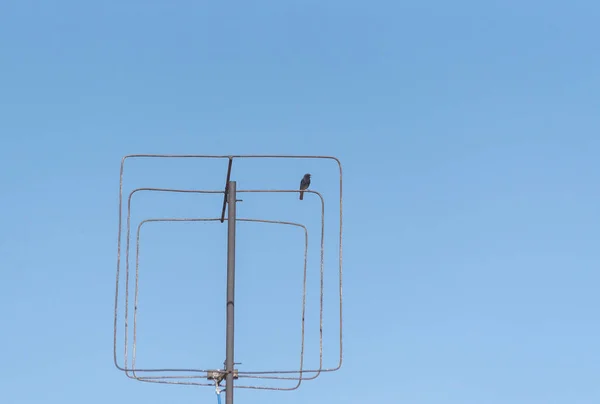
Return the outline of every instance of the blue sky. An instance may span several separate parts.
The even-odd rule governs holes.
[[[119,163],[123,155],[135,153],[335,155],[344,166],[344,364],[341,370],[305,383],[295,392],[236,391],[237,403],[331,403],[590,404],[600,402],[600,359],[598,314],[599,170],[600,55],[598,48],[600,5],[591,1],[406,1],[264,1],[227,3],[186,1],[52,2],[7,0],[0,4],[0,184],[3,190],[0,217],[0,313],[4,325],[1,334],[0,402],[8,404],[45,403],[215,403],[214,389],[155,385],[128,380],[112,363],[113,309],[116,265]],[[223,359],[224,313],[224,224],[148,224],[140,253],[139,364],[175,366],[218,367]],[[297,365],[302,277],[302,234],[296,229],[240,222],[238,234],[237,355],[241,370]],[[313,187],[327,198],[326,272],[325,365],[335,363],[336,169],[330,162],[234,162],[238,188],[295,188],[305,171],[313,174]],[[318,201],[313,195],[300,202],[294,195],[246,195],[238,210],[241,217],[304,222],[309,228],[307,362],[314,365],[318,338]],[[226,163],[141,161],[127,167],[126,187],[151,186],[222,189]],[[136,195],[133,218],[183,216],[214,217],[220,213],[219,196]]]

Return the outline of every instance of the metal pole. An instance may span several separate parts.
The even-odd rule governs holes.
[[[225,378],[226,382],[225,400],[226,404],[233,404],[234,361],[234,303],[235,281],[235,250],[236,216],[236,182],[231,180],[228,184],[228,241],[227,264],[227,310],[226,323],[226,355],[225,368],[226,374]]]

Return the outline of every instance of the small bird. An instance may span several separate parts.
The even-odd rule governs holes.
[[[305,174],[300,183],[300,190],[305,190],[310,186],[311,178],[311,174],[307,173],[308,174]],[[303,200],[303,196],[304,192],[300,192],[299,199],[302,200]]]

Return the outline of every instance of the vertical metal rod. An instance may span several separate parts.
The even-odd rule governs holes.
[[[223,201],[222,209],[222,213],[220,222],[222,223],[224,222],[227,199],[227,197],[228,185],[230,181],[231,171],[233,158],[231,156],[229,159],[227,173],[226,178],[225,191]]]
[[[235,250],[236,228],[236,182],[231,180],[228,184],[228,240],[227,263],[227,305],[226,328],[226,358],[225,365],[226,377],[225,375],[226,383],[225,400],[226,404],[233,404],[233,394],[234,390],[233,386],[234,376],[234,305],[235,283]]]

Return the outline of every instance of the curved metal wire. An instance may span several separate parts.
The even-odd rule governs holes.
[[[134,324],[133,361],[132,368],[125,370],[126,375],[130,378],[142,381],[169,384],[176,384],[206,386],[213,386],[208,383],[175,381],[170,379],[188,379],[199,378],[199,376],[137,376],[135,372],[207,372],[209,369],[135,369],[136,334],[136,311],[134,311]],[[302,380],[313,380],[320,374],[320,370],[303,370],[304,342],[304,313],[303,311],[302,322],[301,366],[299,371],[281,371],[300,374],[296,377],[282,376],[270,376],[266,373],[262,376],[252,376],[248,373],[243,373],[238,377],[243,378],[266,379],[294,380],[299,382],[294,386],[288,388],[262,387],[266,389],[289,390],[298,389]],[[126,273],[128,279],[129,269],[129,249],[131,226],[131,202],[134,194],[144,191],[183,193],[206,193],[211,194],[223,192],[221,191],[189,190],[157,188],[138,188],[131,191],[128,198],[127,223]],[[319,361],[322,366],[322,338],[323,298],[324,256],[324,216],[325,206],[323,197],[318,191],[308,190],[305,192],[316,194],[321,202],[321,242],[320,265],[321,296],[320,319],[320,352]],[[138,282],[139,273],[137,251],[139,251],[139,231],[144,223],[150,221],[216,221],[221,219],[201,219],[145,220],[138,225],[136,252],[136,278],[135,301],[134,306],[137,310]],[[298,190],[240,190],[237,192],[298,192]],[[291,222],[274,221],[255,219],[237,220],[246,221],[287,224]],[[249,386],[237,385],[236,388],[257,388],[261,386]],[[317,372],[310,377],[304,377],[302,373]],[[303,297],[303,308],[305,308],[305,301],[306,293],[304,284]],[[128,282],[126,282],[126,296],[130,295]],[[132,370],[133,376],[129,374],[128,370]],[[126,319],[128,315],[128,304],[127,304]],[[126,329],[126,339],[129,334]]]
[[[312,190],[305,190],[305,192],[315,194],[320,197],[321,205],[321,241],[320,264],[320,280],[321,284],[320,303],[320,329],[319,360],[320,368],[315,370],[310,369],[298,371],[285,370],[281,371],[260,371],[255,373],[265,375],[259,378],[268,379],[296,380],[300,379],[307,380],[315,379],[320,374],[322,366],[323,354],[322,344],[323,340],[323,299],[324,277],[324,217],[325,205],[323,196],[319,192]],[[129,305],[128,301],[129,295],[129,260],[131,223],[131,203],[133,195],[142,191],[176,193],[190,193],[213,194],[221,193],[224,191],[200,190],[191,190],[160,188],[137,188],[130,192],[128,199],[127,218],[127,234],[126,263],[126,289],[125,294],[126,298],[125,321],[125,364],[127,364],[128,356],[128,319]],[[134,369],[138,372],[207,372],[209,369],[178,369],[171,368],[167,369]],[[281,193],[298,193],[300,190],[239,190],[236,192],[255,192],[262,193],[266,192]],[[268,376],[274,374],[281,374],[284,373],[292,374],[311,373],[317,373],[310,377],[301,377]],[[240,372],[240,377],[248,377],[256,372]],[[133,378],[128,372],[134,368],[122,368],[128,377]]]
[[[202,376],[170,376],[140,377],[136,375],[135,363],[136,359],[137,325],[137,318],[139,283],[139,262],[140,240],[141,229],[145,223],[158,222],[207,222],[220,221],[220,218],[155,218],[151,219],[146,219],[139,223],[136,234],[136,263],[135,268],[136,272],[134,312],[133,329],[133,342],[132,371],[133,377],[129,377],[142,381],[151,382],[160,382],[166,384],[173,384],[173,382],[164,379],[200,378]],[[301,341],[300,364],[299,374],[302,374],[303,363],[304,359],[304,346],[306,298],[307,267],[308,247],[308,231],[305,225],[293,222],[258,219],[238,218],[235,221],[289,225],[303,228],[305,236],[303,274],[302,311]],[[209,386],[214,384],[195,382],[183,382],[177,381],[177,384]],[[293,390],[298,388],[302,382],[302,378],[296,378],[297,384],[290,388],[279,388],[279,390]],[[252,388],[256,386],[233,386],[240,388]],[[209,370],[200,370],[204,372]]]
[[[263,155],[224,155],[216,156],[210,155],[136,154],[123,157],[120,170],[119,207],[118,223],[119,227],[118,240],[114,327],[114,339],[113,360],[116,367],[126,373],[130,377],[127,371],[134,371],[127,366],[127,343],[125,341],[124,357],[124,367],[120,366],[117,359],[117,344],[118,304],[121,254],[122,220],[122,207],[124,164],[127,159],[140,158],[194,158],[229,159],[230,165],[233,158],[259,158],[328,159],[336,161],[339,168],[340,184],[339,271],[339,358],[337,366],[323,369],[322,356],[322,322],[323,296],[321,292],[320,362],[319,369],[315,370],[285,371],[269,371],[239,372],[239,377],[249,378],[272,379],[308,380],[316,378],[322,372],[332,372],[341,368],[343,361],[343,295],[342,291],[343,277],[343,247],[342,243],[343,223],[343,176],[341,162],[336,157],[330,156]],[[181,369],[134,369],[138,372],[168,372],[172,371],[203,372],[207,370]],[[129,194],[128,209],[128,224],[127,251],[128,257],[130,237],[129,232],[130,220],[129,216],[131,197],[134,192],[145,190],[161,190],[156,188],[140,188]],[[297,190],[239,190],[236,192],[300,192]],[[175,192],[214,193],[224,194],[224,191],[178,190],[172,190]],[[323,240],[321,246],[321,291],[323,290]],[[256,386],[233,386],[240,388],[287,390],[276,388]],[[162,378],[200,378],[204,376],[183,376],[162,376]],[[126,293],[125,328],[128,328],[127,314],[128,310],[128,293]],[[270,376],[274,374],[300,374],[300,377]],[[311,378],[303,378],[302,373],[317,373]],[[165,381],[171,384],[190,384],[186,382]],[[214,386],[212,383],[192,383],[196,385]],[[128,290],[128,269],[126,275],[126,290]],[[312,191],[320,196],[323,205],[323,197],[317,192]],[[127,341],[127,330],[124,337]],[[322,238],[324,232],[322,225]],[[130,260],[127,259],[127,267]],[[310,189],[305,191],[311,193]]]

